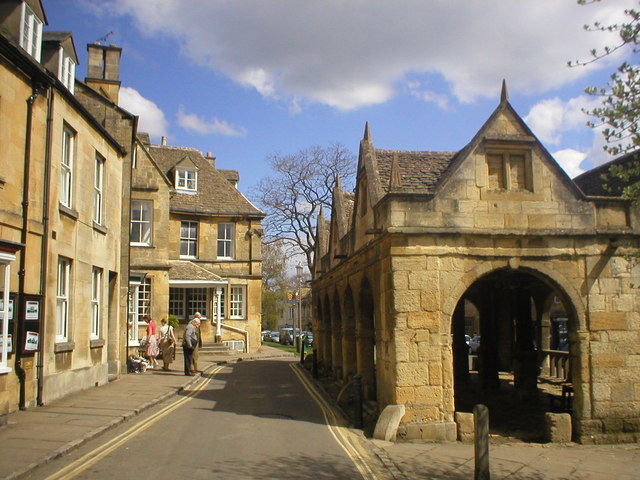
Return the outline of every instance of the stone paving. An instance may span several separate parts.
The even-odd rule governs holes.
[[[68,452],[101,433],[132,418],[144,410],[180,392],[199,377],[186,377],[177,369],[182,363],[182,357],[177,357],[171,372],[155,370],[140,374],[123,375],[120,379],[103,386],[70,395],[47,405],[13,413],[9,417],[7,426],[0,429],[0,478],[15,479],[24,476],[38,466]],[[491,445],[490,451],[492,479],[577,479],[584,480],[607,479],[625,480],[640,479],[640,444],[607,446],[531,444],[521,443]],[[404,442],[386,442],[361,438],[371,454],[378,457],[384,465],[385,479],[403,480],[414,479],[473,479],[474,465],[473,445],[457,443],[439,444]],[[223,357],[206,354],[199,357],[203,367],[218,361],[247,361],[286,356],[294,357],[264,345],[258,354],[235,354]]]

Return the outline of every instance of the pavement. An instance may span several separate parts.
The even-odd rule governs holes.
[[[41,407],[35,407],[9,414],[8,424],[0,429],[0,478],[17,479],[25,476],[38,467],[78,447],[89,440],[139,414],[143,411],[189,388],[199,377],[187,377],[179,370],[182,365],[182,355],[177,355],[172,371],[150,370],[141,374],[127,374],[108,384],[72,394]],[[490,446],[491,479],[576,479],[585,480],[608,479],[625,480],[640,479],[640,444],[604,445],[502,443]],[[384,466],[386,480],[471,479],[474,475],[474,448],[472,444],[450,443],[386,442],[361,438],[371,455],[377,456]],[[229,355],[201,353],[199,358],[200,368],[219,362],[247,361],[292,356],[270,346],[262,346],[257,354],[234,353]]]

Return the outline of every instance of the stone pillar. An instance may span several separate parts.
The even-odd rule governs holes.
[[[531,297],[528,291],[522,288],[517,291],[516,296],[517,300],[515,321],[516,325],[516,340],[514,362],[514,386],[519,395],[527,397],[537,394],[537,379],[538,373],[537,356],[533,346],[532,317],[531,312],[532,308],[531,303]]]
[[[469,349],[465,340],[465,311],[464,306],[465,302],[462,297],[458,303],[454,312],[452,320],[453,346],[454,368],[454,378],[455,382],[463,382],[469,380]]]

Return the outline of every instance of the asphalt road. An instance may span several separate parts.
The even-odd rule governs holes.
[[[294,370],[292,360],[254,361],[218,366],[205,372],[202,379],[191,390],[152,409],[132,422],[128,422],[35,472],[27,478],[56,480],[63,479],[221,479],[230,480],[253,479],[303,480],[332,479],[376,479],[374,460],[359,448],[353,433],[339,426],[339,422],[306,384],[303,376]]]

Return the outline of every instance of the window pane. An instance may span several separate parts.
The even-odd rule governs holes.
[[[488,178],[488,189],[504,189],[504,174],[503,155],[498,155],[492,154],[487,156]]]
[[[527,189],[526,181],[525,160],[524,155],[519,155],[509,154],[510,175],[511,189],[520,189],[522,190]]]

